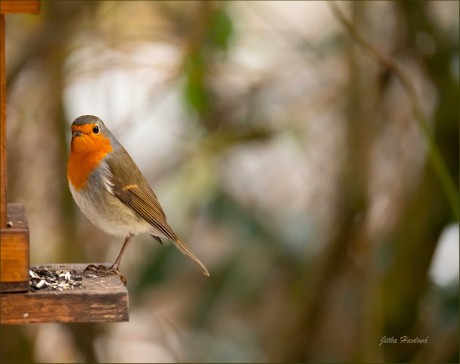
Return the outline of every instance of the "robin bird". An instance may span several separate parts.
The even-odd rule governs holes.
[[[137,166],[128,153],[99,118],[91,115],[85,115],[77,118],[71,125],[72,136],[70,153],[68,161],[68,178],[70,190],[76,203],[90,221],[103,230],[110,234],[125,237],[123,245],[117,258],[111,267],[90,265],[84,270],[102,271],[118,274],[126,285],[126,281],[119,271],[119,266],[123,255],[133,236],[142,233],[149,233],[162,244],[161,238],[169,238],[182,253],[189,256],[200,268],[204,275],[209,276],[209,272],[206,268],[190,249],[174,232],[167,222],[165,214],[156,196]]]

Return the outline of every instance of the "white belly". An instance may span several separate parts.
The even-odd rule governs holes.
[[[150,224],[139,216],[116,197],[107,192],[98,194],[90,193],[84,190],[77,191],[70,182],[69,187],[72,195],[75,201],[86,217],[94,224],[106,232],[113,235],[120,236],[126,236],[130,234],[150,233],[159,236]]]

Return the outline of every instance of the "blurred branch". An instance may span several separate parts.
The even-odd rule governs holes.
[[[378,130],[375,118],[371,118],[375,111],[377,73],[370,66],[361,71],[365,60],[353,47],[348,47],[344,56],[346,62],[348,79],[343,98],[346,106],[343,120],[345,145],[341,151],[343,160],[340,166],[337,186],[341,188],[334,207],[334,232],[321,254],[312,262],[310,271],[305,270],[302,276],[311,276],[310,281],[299,300],[305,307],[299,319],[299,327],[289,341],[294,343],[287,354],[290,360],[302,362],[318,359],[317,351],[322,351],[325,345],[338,346],[343,345],[341,349],[336,349],[335,356],[361,362],[379,362],[381,354],[375,344],[381,331],[381,309],[378,303],[381,291],[376,261],[378,245],[366,230],[366,217],[370,212],[371,196],[367,193],[372,171],[371,151],[378,136]],[[332,328],[328,319],[334,312],[345,310],[354,319],[347,330],[346,334],[339,332],[327,342],[320,336]],[[353,22],[360,24],[364,23],[365,3],[352,2]],[[341,293],[347,291],[347,299],[353,302],[352,308],[342,299]]]
[[[412,109],[416,120],[429,146],[429,156],[435,170],[441,182],[456,220],[460,219],[460,207],[458,203],[459,197],[456,186],[453,179],[448,170],[447,166],[431,132],[428,119],[424,116],[414,85],[402,68],[391,58],[378,50],[359,33],[356,28],[345,16],[335,3],[327,2],[334,14],[347,31],[351,38],[372,54],[375,59],[394,74],[406,91],[411,103]]]

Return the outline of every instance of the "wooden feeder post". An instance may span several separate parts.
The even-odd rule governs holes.
[[[51,271],[63,270],[76,271],[82,278],[82,283],[80,287],[61,291],[53,290],[46,290],[30,291],[29,284],[29,229],[23,204],[7,203],[7,159],[6,136],[6,85],[5,38],[5,14],[23,13],[38,14],[40,10],[40,1],[7,0],[1,0],[0,18],[0,82],[1,86],[0,97],[1,118],[0,123],[0,228],[1,232],[0,261],[0,318],[1,324],[16,324],[66,322],[105,322],[128,321],[128,295],[127,290],[117,275],[90,278],[84,277],[85,264],[50,264],[45,267]]]
[[[0,292],[28,291],[29,287],[28,283],[29,275],[29,231],[24,206],[17,204],[7,204],[7,161],[6,138],[6,84],[5,39],[5,14],[12,13],[32,13],[37,14],[40,10],[40,1],[2,1],[0,11],[1,15],[0,34],[0,76],[1,84],[0,105],[1,109],[0,150],[1,157],[0,174],[0,227],[1,231],[0,262]]]

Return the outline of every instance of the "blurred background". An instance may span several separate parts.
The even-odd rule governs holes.
[[[1,363],[72,362],[459,362],[458,314],[459,50],[459,1],[391,2],[308,2],[42,1],[40,15],[8,15],[6,19],[8,176],[9,201],[26,205],[31,235],[31,264],[113,262],[123,242],[94,227],[79,211],[67,188],[66,168],[72,120],[83,114],[99,115],[129,152],[156,192],[174,229],[192,248],[212,273],[210,278],[203,277],[192,262],[171,245],[161,246],[148,236],[137,236],[127,251],[120,268],[128,280],[131,322],[99,324],[42,324],[1,327],[0,354]],[[426,339],[426,344],[380,344],[382,338],[403,337]]]

